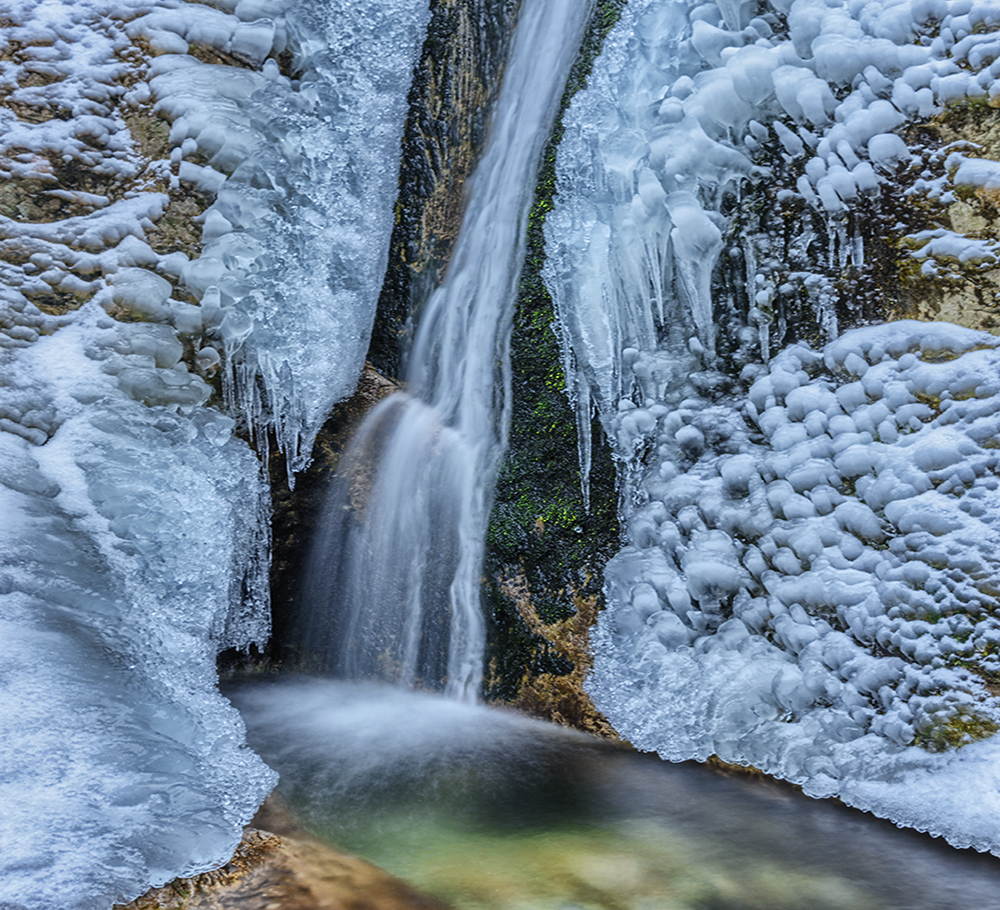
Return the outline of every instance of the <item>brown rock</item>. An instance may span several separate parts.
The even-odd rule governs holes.
[[[449,910],[449,906],[418,891],[370,863],[340,851],[303,831],[275,800],[269,799],[253,821],[277,830],[280,834],[249,827],[232,860],[220,869],[190,878],[177,879],[163,887],[153,889],[127,905],[118,905],[116,910]]]
[[[997,306],[1000,301],[1000,269],[996,260],[962,262],[947,256],[934,256],[938,263],[938,276],[926,277],[920,273],[920,261],[909,258],[914,242],[904,236],[900,244],[899,279],[891,294],[890,319],[942,320],[997,334],[1000,330]],[[967,99],[947,106],[940,113],[911,129],[907,143],[935,151],[938,159],[937,168],[944,169],[941,159],[945,150],[953,146],[967,157],[1000,160],[1000,110],[983,100]],[[954,200],[946,205],[909,196],[904,204],[904,214],[924,218],[914,226],[921,229],[944,228],[970,239],[1000,243],[1000,198],[995,191],[957,185],[952,187]]]
[[[500,585],[502,593],[514,603],[527,628],[557,654],[571,665],[572,669],[564,674],[525,672],[511,706],[530,714],[566,726],[597,734],[613,741],[619,741],[618,735],[606,718],[597,710],[583,686],[584,680],[592,667],[593,659],[589,645],[590,628],[596,621],[599,602],[596,596],[584,597],[572,591],[568,592],[577,610],[569,618],[547,623],[539,616],[526,580],[522,574],[503,578]]]

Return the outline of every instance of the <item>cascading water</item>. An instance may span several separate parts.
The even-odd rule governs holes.
[[[672,759],[716,752],[977,848],[1000,851],[998,567],[1000,356],[993,338],[963,329],[903,323],[838,336],[829,269],[866,262],[848,219],[908,168],[920,204],[996,194],[1000,167],[969,146],[941,148],[923,162],[896,131],[946,108],[1000,99],[996,0],[773,0],[767,3],[632,0],[567,128],[550,249],[552,288],[575,362],[583,431],[595,400],[634,474],[628,479],[629,545],[608,569],[610,603],[597,631],[593,694],[625,736]],[[233,429],[273,430],[296,470],[331,402],[348,392],[363,359],[391,229],[394,177],[408,79],[428,14],[426,0],[9,0],[0,27],[0,178],[0,551],[0,650],[3,669],[0,906],[31,910],[96,910],[226,860],[275,775],[245,748],[242,720],[216,690],[215,655],[266,638],[266,486],[253,450]],[[314,637],[338,670],[475,696],[482,638],[477,593],[484,520],[507,425],[507,338],[534,165],[589,6],[569,0],[523,0],[519,37],[446,285],[426,306],[407,374],[409,389],[373,414],[349,455],[316,566]],[[255,716],[279,759],[325,754],[330,739],[351,755],[333,768],[338,790],[355,761],[379,783],[392,744],[402,772],[434,766],[440,740],[466,761],[486,710],[438,699],[424,724],[413,717],[424,697],[397,691],[379,707],[322,683],[314,701],[293,685]],[[998,241],[936,226],[897,238],[899,254],[925,276],[997,261]],[[768,199],[796,234],[788,264],[761,237],[733,239],[727,206],[764,168],[784,182]],[[736,329],[720,326],[710,279],[717,260],[745,273],[751,286]],[[989,906],[997,887],[962,881],[890,906]],[[789,346],[786,303],[796,298],[827,347]],[[537,735],[504,718],[497,767]],[[682,906],[734,905],[707,887]],[[889,860],[908,879],[927,870],[920,857]],[[733,867],[729,841],[706,876]],[[456,780],[447,754],[434,794]],[[825,853],[856,843],[849,825]],[[625,906],[614,883],[605,905]],[[210,383],[225,374],[221,406]],[[864,906],[848,896],[822,906]],[[734,821],[727,797],[720,828]]]
[[[324,652],[327,669],[349,678],[380,678],[405,685],[440,690],[467,701],[477,698],[485,634],[478,594],[486,522],[493,481],[506,440],[509,391],[509,335],[525,240],[526,223],[540,151],[548,133],[591,6],[578,0],[523,0],[514,44],[483,158],[473,178],[467,210],[445,281],[424,306],[406,369],[407,391],[388,398],[369,415],[346,454],[307,568],[306,599],[309,611],[300,631],[303,652]]]

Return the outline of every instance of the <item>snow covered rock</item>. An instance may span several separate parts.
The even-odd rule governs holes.
[[[305,4],[275,0],[205,5],[166,0],[12,0],[0,28],[0,481],[0,637],[5,683],[0,709],[4,857],[0,858],[0,904],[25,910],[108,907],[173,878],[224,863],[276,776],[245,746],[243,721],[216,689],[215,656],[268,638],[268,493],[260,461],[236,428],[273,429],[298,467],[328,406],[351,389],[363,358],[391,227],[396,155],[409,73],[426,12],[423,4]],[[295,79],[281,73],[275,58],[287,51]]]

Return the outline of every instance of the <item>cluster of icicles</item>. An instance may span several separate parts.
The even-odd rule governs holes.
[[[899,129],[954,102],[981,103],[1000,95],[1000,10],[974,2],[903,3],[774,2],[753,19],[740,4],[653,2],[630,4],[606,43],[588,88],[573,101],[558,159],[558,197],[547,222],[547,282],[557,306],[581,429],[581,463],[588,466],[590,408],[595,406],[624,466],[627,545],[607,567],[608,606],[594,635],[595,665],[588,690],[619,731],[636,745],[675,760],[718,754],[908,824],[984,850],[1000,847],[1000,785],[995,768],[1000,707],[991,684],[1000,669],[996,511],[1000,385],[994,336],[947,324],[902,322],[841,333],[834,307],[829,262],[800,273],[758,255],[768,239],[731,237],[722,204],[777,163],[799,177],[778,193],[778,203],[823,218],[834,249],[863,268],[865,253],[846,216],[861,199],[876,196],[911,155]],[[954,200],[953,189],[998,187],[1000,166],[967,147],[937,156],[938,170],[922,173],[919,191],[942,206]],[[909,239],[927,276],[943,261],[995,263],[994,242],[941,229]],[[793,284],[806,289],[823,347],[782,346],[781,297]],[[739,315],[712,296],[712,270],[722,256],[744,263],[750,308]]]

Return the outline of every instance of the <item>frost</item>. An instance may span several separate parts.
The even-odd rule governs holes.
[[[865,266],[865,249],[848,216],[914,159],[901,134],[905,125],[959,99],[995,96],[996,10],[985,3],[783,2],[751,10],[720,2],[688,6],[655,0],[628,6],[609,36],[589,83],[569,108],[557,165],[557,199],[546,220],[546,279],[560,318],[567,375],[577,406],[584,465],[591,408],[595,406],[621,462],[627,545],[606,569],[609,605],[594,635],[595,667],[589,686],[599,708],[635,744],[674,760],[718,756],[800,782],[811,795],[831,795],[962,844],[1000,852],[997,784],[988,768],[1000,719],[995,693],[998,640],[995,505],[999,400],[995,338],[944,324],[904,323],[840,333],[829,273]],[[777,199],[810,211],[827,232],[830,263],[807,261],[816,230],[802,229],[793,266],[770,262],[767,238],[738,237],[733,220],[743,186],[779,164],[794,175]],[[995,263],[995,244],[941,229],[905,238],[926,274],[949,262],[986,269]],[[993,188],[998,165],[953,148],[936,159],[914,190],[943,201],[954,187]],[[796,293],[808,304],[821,351],[784,341],[791,333],[779,300]],[[712,277],[725,268],[748,303],[721,301]]]
[[[106,908],[175,877],[212,868],[227,860],[275,776],[245,745],[242,720],[217,691],[215,661],[220,650],[264,642],[268,635],[268,490],[260,460],[234,429],[274,430],[294,469],[302,466],[329,405],[351,391],[364,354],[389,240],[407,85],[427,12],[426,3],[309,3],[257,0],[212,5],[137,0],[13,0],[4,7],[0,77],[6,101],[0,109],[0,351],[0,636],[5,684],[0,719],[4,771],[0,905],[29,909]],[[173,201],[196,190],[215,198],[200,223],[202,253],[164,233]],[[224,372],[229,413],[210,383]],[[274,57],[286,51],[295,79],[281,74]],[[200,62],[228,56],[234,66]]]

